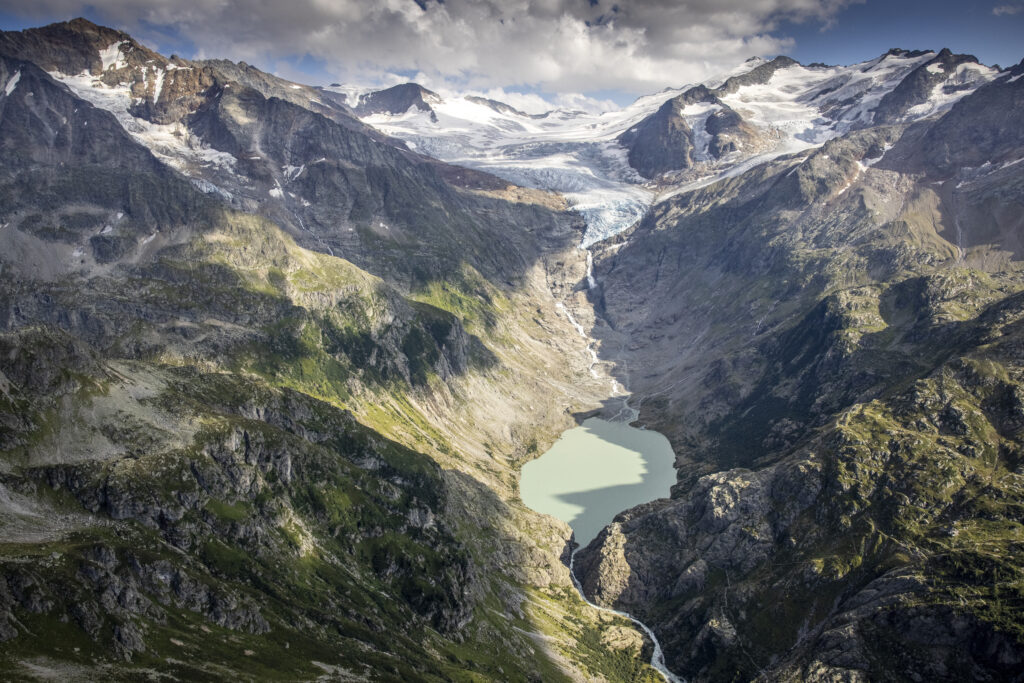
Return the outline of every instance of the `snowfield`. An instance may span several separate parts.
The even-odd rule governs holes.
[[[690,87],[672,88],[640,98],[621,110],[599,114],[558,110],[534,116],[474,97],[449,97],[432,104],[436,120],[427,112],[414,108],[399,114],[374,114],[361,120],[407,143],[411,149],[447,162],[483,170],[517,184],[562,193],[583,216],[588,226],[581,247],[586,247],[626,230],[639,220],[653,203],[740,173],[775,158],[817,147],[836,137],[873,123],[874,110],[911,72],[936,58],[936,52],[891,54],[850,66],[811,66],[793,65],[778,69],[766,83],[745,85],[719,99],[738,113],[767,140],[768,148],[733,153],[716,160],[708,152],[711,137],[706,131],[707,118],[722,107],[716,104],[698,103],[686,106],[681,113],[694,133],[695,167],[663,178],[655,185],[634,172],[616,138]],[[964,96],[996,77],[996,69],[966,62],[938,83],[927,101],[911,108],[903,119],[914,120],[943,113]],[[702,83],[712,89],[767,62],[753,58],[728,73]],[[945,75],[939,63],[927,66],[930,75]],[[351,88],[332,88],[347,94],[354,103],[359,95]]]
[[[223,170],[232,171],[238,160],[231,154],[214,149],[205,144],[186,128],[178,124],[160,125],[132,115],[130,111],[133,102],[129,84],[123,83],[110,87],[86,71],[76,75],[66,75],[55,71],[48,74],[70,88],[75,95],[97,107],[111,112],[122,126],[134,139],[148,148],[159,158],[186,175],[195,175],[203,167],[218,167]]]
[[[601,113],[555,110],[539,115],[526,114],[504,104],[475,96],[428,97],[431,112],[413,106],[406,112],[364,116],[361,120],[406,143],[412,150],[447,162],[486,171],[519,185],[558,192],[582,215],[588,225],[580,246],[584,248],[629,229],[658,201],[731,177],[780,156],[805,151],[858,128],[873,125],[877,106],[915,70],[921,69],[932,89],[923,100],[893,114],[903,122],[941,115],[962,98],[999,75],[996,69],[967,61],[957,64],[931,52],[917,54],[898,51],[851,66],[805,66],[793,63],[776,69],[764,83],[751,83],[719,96],[719,103],[698,102],[686,105],[680,112],[692,132],[694,166],[665,174],[652,182],[635,172],[617,138],[691,87],[671,88],[640,98],[620,110]],[[206,188],[220,174],[232,175],[238,160],[229,153],[215,149],[181,124],[159,125],[133,115],[133,101],[128,82],[109,86],[87,72],[71,75],[52,71],[50,75],[69,87],[78,96],[114,114],[126,131],[165,161]],[[717,159],[712,156],[707,121],[725,105],[740,115],[753,141]],[[116,42],[99,52],[104,72],[126,66],[125,42]],[[712,89],[768,63],[756,57],[701,85]],[[154,103],[160,101],[167,72],[182,66],[148,66],[143,78],[152,83]],[[342,94],[352,106],[369,92],[348,86],[332,86],[324,90]],[[10,97],[19,83],[20,71],[8,78],[3,95]],[[306,167],[283,167],[284,179],[295,180]],[[269,189],[271,197],[284,198],[281,185]]]

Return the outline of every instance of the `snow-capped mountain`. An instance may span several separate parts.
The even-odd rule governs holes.
[[[875,59],[850,66],[803,65],[783,56],[770,61],[753,58],[726,74],[697,85],[671,89],[641,98],[621,110],[599,114],[558,110],[532,116],[500,103],[467,96],[443,98],[429,92],[429,106],[420,97],[404,109],[363,108],[362,121],[406,142],[412,149],[445,161],[487,171],[515,183],[563,193],[589,224],[583,247],[631,227],[656,200],[739,173],[771,159],[813,148],[852,130],[880,124],[904,124],[943,113],[957,101],[997,76],[998,69],[979,64],[974,57],[942,52],[893,50]],[[398,100],[370,93],[359,101]]]
[[[175,679],[588,680],[654,680],[649,658],[687,680],[1018,680],[1024,668],[1024,524],[1024,62],[999,73],[963,55],[896,51],[848,68],[755,59],[704,83],[649,95],[618,112],[530,115],[484,97],[441,97],[412,83],[376,93],[301,85],[231,61],[164,58],[124,33],[80,20],[0,34],[0,605],[0,679],[133,680],[156,672]],[[575,548],[571,527],[529,510],[522,499],[521,468],[580,415],[633,419],[670,440],[676,473],[669,497],[624,511],[585,548]],[[618,237],[580,250],[585,224],[557,193],[514,186],[493,174],[564,191],[591,222],[586,244],[644,218]],[[614,503],[628,482],[572,497]],[[643,634],[589,604],[636,615]]]
[[[622,110],[600,113],[557,110],[534,116],[497,101],[469,95],[443,97],[415,84],[403,84],[380,91],[358,91],[346,86],[309,87],[265,74],[245,64],[168,59],[136,43],[129,35],[91,33],[89,55],[72,61],[38,57],[48,73],[94,105],[112,112],[134,138],[205,190],[243,202],[279,200],[291,214],[303,214],[309,202],[289,187],[308,164],[287,162],[254,174],[249,167],[265,162],[259,145],[236,149],[217,138],[219,128],[201,125],[210,110],[235,88],[252,88],[263,95],[291,102],[353,130],[402,146],[385,135],[402,141],[416,154],[487,172],[515,184],[561,193],[586,221],[584,248],[634,225],[656,201],[738,174],[765,161],[814,148],[851,130],[877,125],[901,125],[944,113],[961,98],[998,76],[998,69],[979,64],[973,56],[939,52],[893,50],[873,60],[849,66],[802,65],[789,58],[752,59],[713,79],[641,97]],[[237,94],[239,104],[224,109],[230,119],[245,125],[245,94]],[[14,48],[32,55],[36,47],[27,43]],[[294,222],[305,226],[312,218],[305,214]]]

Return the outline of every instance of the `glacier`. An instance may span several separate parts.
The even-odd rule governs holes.
[[[540,115],[525,114],[508,106],[468,95],[439,97],[427,112],[414,107],[405,112],[368,115],[361,120],[404,142],[414,151],[450,163],[485,171],[515,184],[560,193],[587,223],[580,247],[585,248],[625,231],[638,222],[655,203],[741,173],[753,167],[785,155],[801,153],[872,122],[875,110],[885,95],[893,91],[911,72],[937,58],[935,52],[905,53],[896,51],[850,66],[792,65],[777,69],[765,83],[748,83],[719,96],[720,101],[735,111],[767,141],[765,148],[734,152],[715,160],[709,153],[710,136],[706,131],[707,119],[722,106],[702,102],[687,105],[680,112],[693,132],[694,167],[648,181],[634,171],[616,138],[692,86],[672,88],[641,97],[623,109],[600,114],[556,109]],[[974,89],[996,77],[998,70],[977,63],[962,64],[938,83],[927,101],[910,109],[903,118],[907,122],[941,114]],[[753,57],[729,72],[701,83],[713,89],[766,63],[763,59]],[[349,85],[330,88],[356,101],[360,95]],[[928,66],[935,75],[943,70],[934,64]]]

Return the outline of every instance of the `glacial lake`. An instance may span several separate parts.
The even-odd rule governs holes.
[[[675,483],[674,454],[666,437],[659,433],[631,427],[624,423],[589,418],[580,426],[566,431],[552,447],[539,458],[524,465],[521,472],[520,493],[522,501],[533,510],[553,516],[568,523],[575,533],[576,542],[585,547],[620,512],[641,503],[668,496],[671,485]]]

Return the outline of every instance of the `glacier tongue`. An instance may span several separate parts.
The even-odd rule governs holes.
[[[625,152],[614,140],[620,133],[654,111],[664,101],[681,91],[662,92],[661,97],[644,98],[620,111],[602,114],[556,111],[540,116],[529,116],[518,112],[495,109],[471,98],[449,98],[433,105],[435,121],[430,113],[414,109],[399,115],[372,115],[362,120],[403,141],[419,152],[452,163],[488,172],[519,185],[558,192],[584,217],[588,227],[581,246],[585,247],[623,231],[640,219],[654,200],[656,194],[629,165]]]
[[[654,193],[641,187],[595,189],[588,192],[565,193],[570,205],[582,215],[588,226],[580,247],[586,248],[626,230],[641,219],[654,200]]]

